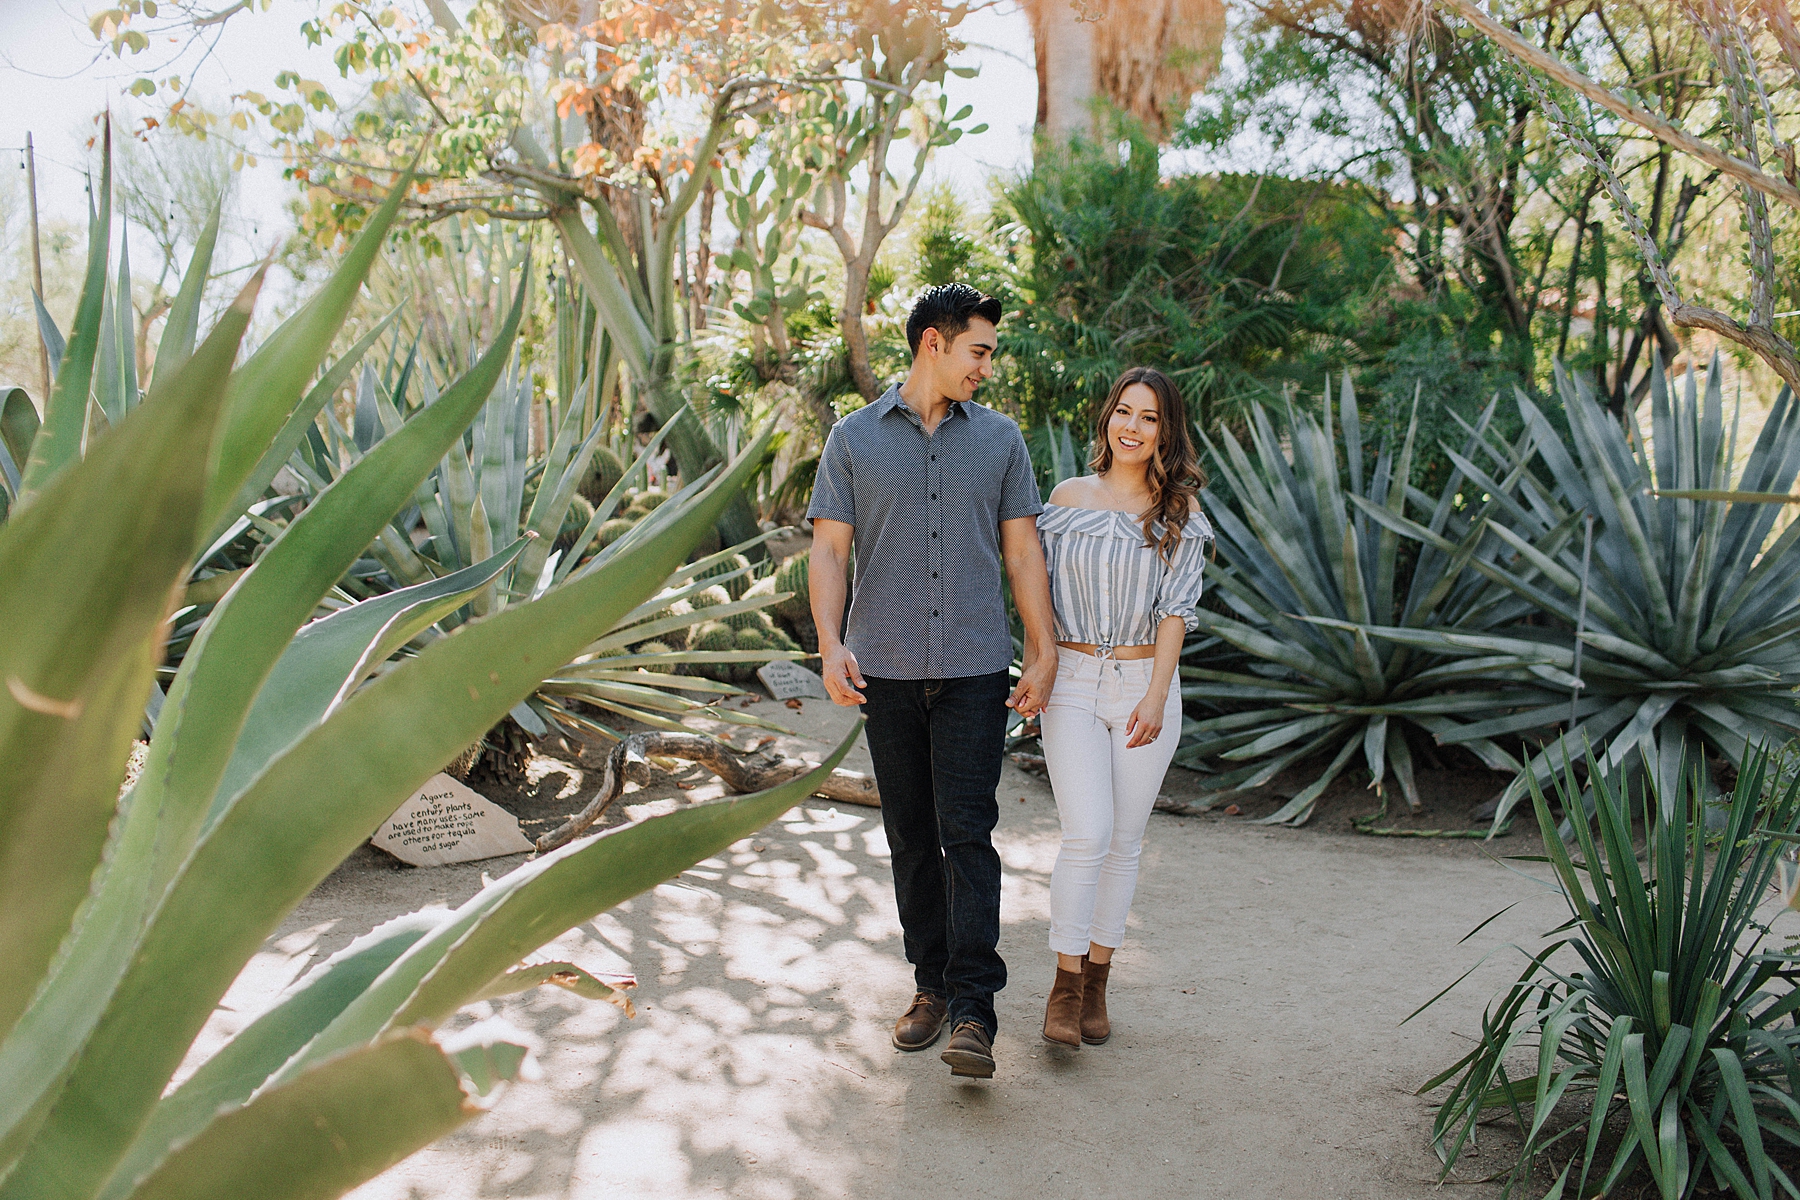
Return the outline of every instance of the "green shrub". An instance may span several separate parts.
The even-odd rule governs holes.
[[[1796,1101],[1800,1030],[1795,1023],[1794,956],[1761,950],[1767,929],[1756,910],[1773,884],[1794,890],[1787,848],[1800,838],[1800,784],[1790,781],[1764,804],[1769,755],[1758,748],[1743,758],[1716,845],[1707,836],[1705,765],[1692,759],[1672,773],[1678,791],[1659,795],[1663,774],[1650,771],[1634,796],[1594,762],[1588,771],[1600,836],[1585,818],[1572,822],[1580,860],[1565,846],[1536,775],[1526,776],[1534,812],[1570,916],[1482,1021],[1480,1044],[1419,1091],[1449,1087],[1434,1122],[1433,1140],[1449,1171],[1473,1138],[1477,1122],[1510,1116],[1523,1140],[1506,1190],[1530,1179],[1533,1163],[1559,1143],[1565,1164],[1554,1190],[1560,1196],[1579,1165],[1572,1196],[1608,1195],[1635,1165],[1644,1165],[1661,1197],[1687,1197],[1703,1186],[1749,1198],[1797,1191],[1770,1154],[1800,1144],[1800,1107]],[[1559,1131],[1552,1122],[1557,1104],[1584,1095],[1592,1101],[1588,1118]],[[1555,777],[1564,812],[1581,812],[1583,783],[1566,769]],[[1634,816],[1648,839],[1641,860],[1634,843]],[[1608,1124],[1623,1118],[1623,1138],[1607,1137]],[[1581,969],[1562,965],[1571,952]],[[1530,1053],[1535,1071],[1519,1063]]]
[[[1503,629],[1369,630],[1378,637],[1461,660],[1450,668],[1475,685],[1532,671],[1556,686],[1481,720],[1465,710],[1437,731],[1441,742],[1462,744],[1547,729],[1570,719],[1570,688],[1581,677],[1574,725],[1538,752],[1501,797],[1495,823],[1503,823],[1534,777],[1540,779],[1592,748],[1603,771],[1634,770],[1645,760],[1659,775],[1658,794],[1676,796],[1678,764],[1711,754],[1737,762],[1756,744],[1779,745],[1800,732],[1800,714],[1793,697],[1800,675],[1800,521],[1769,543],[1780,505],[1800,473],[1800,404],[1783,388],[1732,489],[1734,430],[1724,420],[1720,364],[1714,359],[1702,397],[1691,371],[1677,396],[1657,361],[1651,370],[1652,439],[1612,419],[1584,381],[1556,372],[1571,439],[1566,448],[1545,414],[1521,394],[1517,402],[1540,461],[1529,469],[1517,462],[1506,484],[1472,472],[1475,486],[1518,495],[1490,514],[1490,529],[1505,543],[1507,558],[1476,565],[1498,588],[1531,605],[1544,620]],[[1590,562],[1584,571],[1584,517],[1594,517]],[[1435,535],[1398,525],[1429,545]],[[1580,659],[1574,630],[1582,626]]]
[[[1207,567],[1208,587],[1217,601],[1197,610],[1201,629],[1239,653],[1180,668],[1183,696],[1215,713],[1192,726],[1176,761],[1203,769],[1223,761],[1211,799],[1266,783],[1281,771],[1315,756],[1330,756],[1324,769],[1267,821],[1301,824],[1327,786],[1359,753],[1386,805],[1389,772],[1410,808],[1420,807],[1409,739],[1438,732],[1453,712],[1473,717],[1513,700],[1512,686],[1533,680],[1522,665],[1504,682],[1477,691],[1463,686],[1464,664],[1370,636],[1374,627],[1482,629],[1526,615],[1529,603],[1494,592],[1467,564],[1494,559],[1504,548],[1486,524],[1506,498],[1499,488],[1483,507],[1456,507],[1461,471],[1437,499],[1405,489],[1414,444],[1410,428],[1397,454],[1384,445],[1370,473],[1364,472],[1357,401],[1346,380],[1337,406],[1347,451],[1340,467],[1330,405],[1322,405],[1324,424],[1289,410],[1290,454],[1260,405],[1250,410],[1254,461],[1227,430],[1213,453],[1232,502],[1205,490],[1202,502],[1216,529],[1218,560]],[[1433,540],[1416,558],[1400,555],[1401,539],[1393,527],[1417,510]],[[1490,451],[1483,432],[1495,406],[1491,405],[1465,448],[1465,461]],[[1517,764],[1491,742],[1471,741],[1469,746],[1498,768]]]

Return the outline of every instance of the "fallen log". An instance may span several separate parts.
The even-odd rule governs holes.
[[[634,734],[613,747],[606,760],[598,790],[588,804],[561,826],[536,840],[536,850],[541,854],[567,844],[593,825],[623,792],[626,782],[650,783],[659,770],[652,758],[670,758],[695,763],[713,772],[730,791],[741,794],[765,790],[816,768],[817,764],[786,757],[771,749],[742,751],[703,733],[652,732]],[[813,794],[834,801],[879,808],[879,792],[873,776],[836,768]]]

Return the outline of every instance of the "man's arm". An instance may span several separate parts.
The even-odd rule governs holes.
[[[845,522],[815,517],[808,572],[810,604],[818,638],[824,684],[834,703],[846,706],[863,704],[866,698],[859,691],[865,684],[855,657],[839,638],[847,599],[846,579],[855,526]]]
[[[1000,522],[1001,547],[1016,608],[1020,615],[1025,632],[1021,679],[1006,703],[1028,718],[1041,711],[1049,697],[1055,679],[1057,659],[1048,575],[1034,517],[1020,517]]]

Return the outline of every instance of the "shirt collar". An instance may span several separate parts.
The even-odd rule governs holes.
[[[916,422],[921,421],[917,413],[910,409],[900,395],[900,386],[896,382],[874,403],[880,415],[885,416],[898,409]],[[967,416],[964,402],[952,400],[949,404],[949,416]]]

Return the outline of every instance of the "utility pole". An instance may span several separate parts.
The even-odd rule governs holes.
[[[37,303],[42,303],[44,285],[42,273],[34,152],[32,135],[28,131],[25,143],[25,161],[29,202],[30,229],[32,249],[33,282]],[[41,335],[37,339],[40,364],[40,406],[47,405],[51,387],[51,376],[47,349]],[[35,307],[32,324],[36,324]]]

